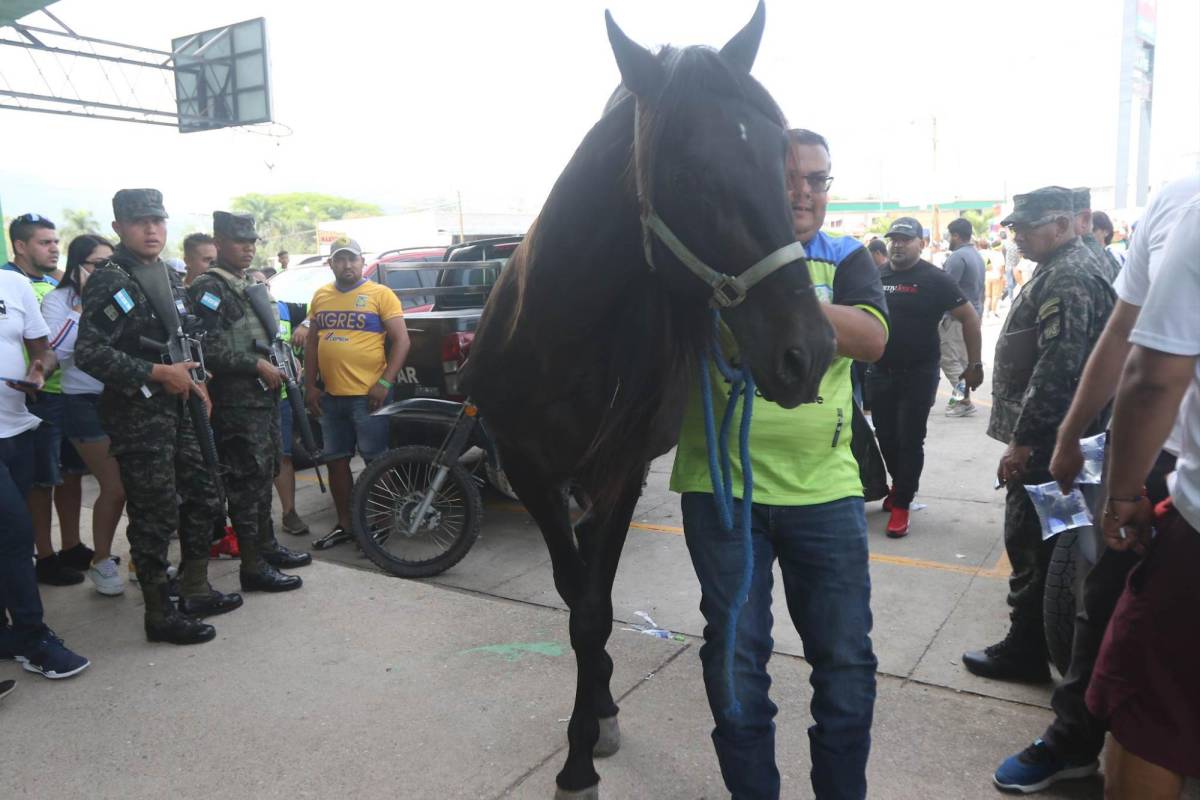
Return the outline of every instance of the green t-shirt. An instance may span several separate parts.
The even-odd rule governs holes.
[[[858,465],[851,450],[853,401],[850,358],[836,357],[821,381],[818,401],[787,410],[758,396],[754,400],[750,439],[751,464],[754,478],[754,502],[768,505],[791,506],[816,505],[862,494]],[[821,301],[859,307],[879,318],[886,330],[888,324],[886,306],[877,268],[866,250],[856,240],[819,234],[806,245],[814,287]],[[698,386],[689,395],[671,478],[672,491],[712,493],[701,399]],[[718,431],[731,388],[713,366],[710,373],[715,423]],[[735,413],[730,445],[734,496],[742,497],[742,471],[737,445],[740,410]],[[726,353],[732,355],[733,337],[725,336]]]

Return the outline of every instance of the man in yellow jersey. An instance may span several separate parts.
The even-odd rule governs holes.
[[[772,649],[772,563],[779,558],[789,611],[812,669],[811,781],[817,798],[864,798],[877,665],[869,636],[871,625],[867,535],[862,486],[851,446],[851,361],[875,362],[884,352],[888,330],[886,307],[878,270],[865,247],[851,238],[834,238],[821,232],[831,183],[829,150],[824,138],[810,131],[792,130],[787,172],[795,232],[808,254],[808,265],[822,308],[836,332],[838,352],[822,381],[818,401],[787,410],[760,397],[754,403],[750,447],[754,480],[752,513],[753,579],[734,634],[734,676],[726,674],[725,656],[735,603],[742,583],[744,545],[737,531],[724,531],[714,503],[699,392],[693,392],[686,409],[670,487],[681,493],[686,542],[702,589],[701,610],[706,620],[701,658],[706,689],[716,725],[712,736],[725,784],[736,798],[779,798],[781,777],[775,763],[774,718],[777,709],[768,696],[770,678],[765,668]],[[730,389],[714,370],[711,374],[714,417],[722,418]],[[741,463],[734,457],[734,520],[741,518]]]
[[[311,413],[322,418],[324,449],[338,521],[332,532],[312,543],[316,549],[326,549],[351,538],[349,504],[352,480],[349,462],[356,449],[367,462],[383,453],[388,443],[388,418],[369,416],[387,400],[410,347],[400,301],[389,287],[363,279],[364,262],[361,247],[354,240],[343,238],[333,243],[329,264],[336,281],[317,290],[310,305],[309,318],[314,334],[308,337],[305,358],[306,402]],[[317,388],[318,377],[324,382],[324,392]]]

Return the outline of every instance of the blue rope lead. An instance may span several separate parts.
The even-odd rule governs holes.
[[[731,703],[727,711],[731,716],[741,717],[741,706],[737,697],[734,665],[738,623],[749,594],[754,569],[751,527],[753,495],[753,477],[750,459],[749,442],[755,384],[749,368],[735,369],[728,364],[721,350],[719,338],[719,313],[713,310],[714,327],[713,340],[700,365],[701,393],[710,476],[717,513],[724,531],[733,531],[732,465],[729,450],[729,435],[736,404],[741,400],[742,410],[739,434],[739,453],[743,476],[743,493],[740,522],[744,559],[742,581],[731,608],[724,655],[726,676]],[[729,400],[723,415],[719,439],[716,432],[710,375],[710,358],[715,362],[721,374],[731,385]]]

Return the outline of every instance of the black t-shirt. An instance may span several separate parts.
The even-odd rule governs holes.
[[[946,312],[967,302],[958,285],[949,275],[926,261],[920,260],[910,269],[898,273],[888,265],[879,272],[889,311],[891,324],[889,337],[884,355],[877,363],[883,368],[904,369],[927,366],[935,368],[940,358],[939,323]]]

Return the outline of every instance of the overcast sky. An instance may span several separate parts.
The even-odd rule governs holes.
[[[462,193],[467,208],[482,211],[516,207],[535,211],[619,79],[604,31],[603,9],[609,7],[626,32],[642,44],[723,44],[752,15],[753,0],[570,0],[446,0],[384,4],[366,0],[319,4],[279,0],[209,0],[194,2],[61,0],[50,9],[80,33],[166,50],[174,37],[258,16],[268,19],[275,119],[293,132],[281,138],[229,130],[182,135],[172,129],[0,110],[0,202],[8,215],[31,209],[54,217],[65,207],[89,207],[104,224],[110,219],[108,200],[117,187],[147,185],[162,188],[176,224],[194,223],[238,193],[314,190],[375,202],[391,211]],[[881,194],[890,199],[995,198],[1045,184],[1111,186],[1115,171],[1121,0],[1007,0],[1001,3],[769,0],[766,31],[753,73],[777,99],[793,125],[816,129],[831,140],[836,195],[850,199]],[[1195,0],[1158,0],[1158,37],[1151,178],[1155,185],[1196,165],[1200,148],[1200,6]],[[0,47],[0,80],[21,91],[46,91],[26,51]],[[95,69],[63,62],[80,91],[105,89]],[[137,101],[162,103],[166,95],[162,76],[139,80]],[[938,118],[938,169],[933,172],[931,119]],[[46,78],[61,85],[62,68],[48,61]],[[124,78],[110,75],[128,97]],[[35,14],[26,23],[48,25]]]

